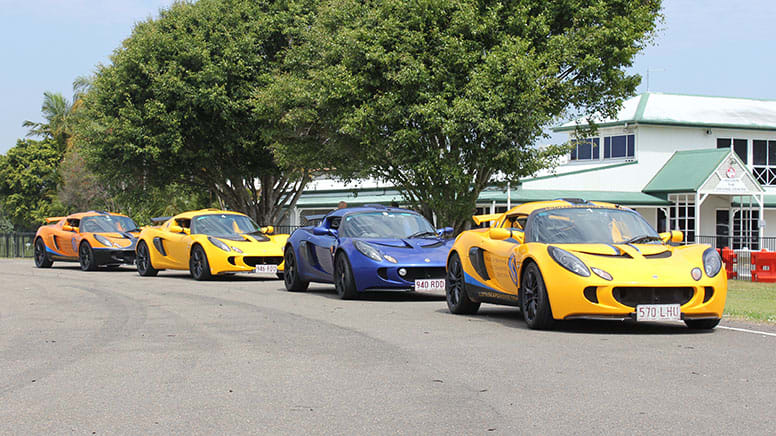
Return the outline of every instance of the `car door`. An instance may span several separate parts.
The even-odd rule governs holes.
[[[330,234],[317,235],[313,234],[309,241],[312,246],[317,263],[317,267],[325,277],[330,278],[333,274],[333,253],[337,238]],[[338,231],[342,217],[336,216],[334,217],[327,217],[322,223],[320,227],[330,230]]]
[[[56,250],[66,257],[78,257],[77,237],[78,235],[76,231],[80,223],[80,219],[76,218],[68,218],[64,221],[62,226],[57,226],[53,234],[53,241]],[[69,226],[73,230],[65,230],[65,226]]]
[[[522,224],[524,223],[527,216],[517,215],[508,216],[502,221],[496,224],[497,227],[510,230],[514,236],[501,240],[493,239],[489,237],[484,238],[482,244],[482,259],[486,267],[492,283],[499,290],[506,293],[517,295],[517,287],[510,272],[509,261],[514,249],[518,246],[518,241],[516,235],[523,232]]]
[[[190,252],[192,241],[190,234],[190,219],[177,219],[169,221],[182,228],[185,232],[174,232],[170,231],[169,226],[166,226],[163,236],[165,240],[164,246],[168,253],[168,257],[173,267],[184,269],[188,269]]]

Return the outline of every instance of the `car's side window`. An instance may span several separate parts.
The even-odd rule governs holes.
[[[528,217],[527,215],[513,215],[511,216],[507,216],[501,226],[501,227],[515,229],[520,230],[524,230]]]
[[[180,218],[175,220],[177,225],[183,228],[190,228],[191,222],[191,220],[190,219],[186,219]]]
[[[80,219],[72,218],[71,218],[67,220],[66,224],[72,227],[79,227],[80,221]]]
[[[341,222],[341,217],[331,217],[329,218],[328,219],[328,227],[332,229],[339,229]]]

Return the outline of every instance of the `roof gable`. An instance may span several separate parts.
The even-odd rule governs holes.
[[[708,185],[709,179],[713,176],[721,177],[717,174],[720,166],[727,158],[733,159],[744,177],[748,174],[745,167],[730,149],[703,149],[699,150],[676,151],[646,186],[643,191],[647,193],[681,193],[698,192],[704,184]],[[754,191],[763,189],[755,182]]]

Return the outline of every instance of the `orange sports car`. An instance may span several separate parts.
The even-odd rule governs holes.
[[[133,220],[125,215],[96,211],[88,211],[69,215],[65,217],[53,217],[45,219],[48,224],[39,227],[34,240],[34,260],[37,268],[50,268],[55,261],[79,262],[81,269],[85,271],[94,271],[99,266],[117,267],[122,264],[135,264],[135,247],[139,230]]]

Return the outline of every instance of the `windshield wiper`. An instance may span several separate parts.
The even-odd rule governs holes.
[[[658,241],[663,241],[660,237],[652,235],[637,235],[621,243],[625,244],[629,244],[641,242]]]
[[[415,233],[406,237],[405,239],[410,239],[424,236],[425,235],[436,237],[438,236],[437,233],[428,231],[421,231],[416,233]]]

